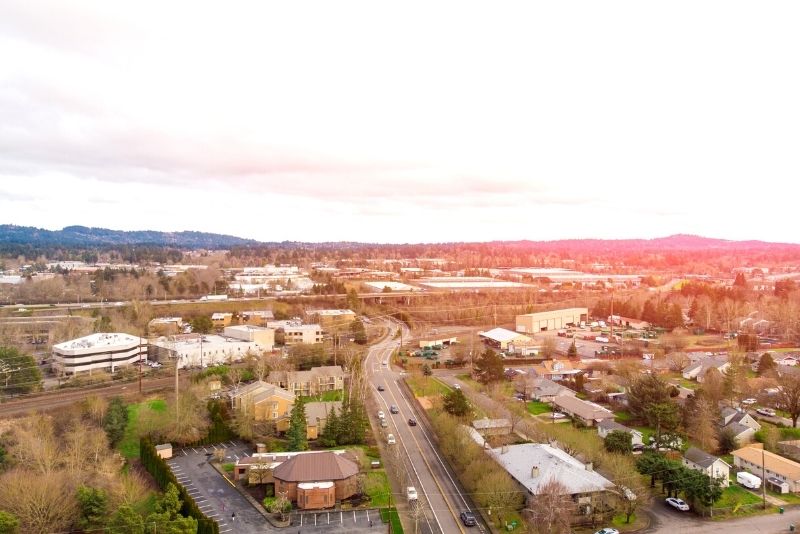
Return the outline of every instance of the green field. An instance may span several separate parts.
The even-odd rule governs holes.
[[[146,405],[155,412],[164,412],[167,408],[166,402],[162,399],[154,399],[136,404],[131,404],[127,406],[128,416],[128,420],[124,436],[118,447],[123,457],[130,459],[139,457],[138,413],[141,407]]]
[[[759,497],[737,485],[733,483],[727,488],[725,488],[720,499],[714,505],[714,513],[736,514],[742,506],[757,504],[762,501]]]
[[[548,413],[552,411],[552,409],[550,405],[546,403],[538,401],[529,401],[526,406],[529,413],[533,415],[539,415],[544,413]]]
[[[391,490],[386,472],[382,469],[378,470],[373,470],[365,473],[364,482],[364,491],[370,498],[370,505],[374,507],[381,507],[388,506]]]
[[[423,397],[435,395],[445,395],[451,391],[451,388],[444,383],[437,379],[432,377],[416,376],[409,376],[405,379],[407,383],[416,397]]]

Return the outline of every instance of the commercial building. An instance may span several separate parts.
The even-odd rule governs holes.
[[[419,285],[432,289],[455,290],[501,289],[530,287],[529,285],[517,282],[496,279],[488,277],[444,277],[435,277],[418,280]]]
[[[560,329],[565,328],[570,324],[577,324],[588,319],[588,308],[570,308],[566,309],[525,314],[516,316],[516,331],[524,333],[532,334],[543,331]]]
[[[319,324],[309,324],[305,325],[284,326],[284,343],[289,346],[297,344],[315,344],[323,342],[323,330]]]
[[[272,351],[274,347],[271,343],[263,345],[256,341],[249,341],[217,335],[186,334],[159,338],[150,343],[150,355],[152,360],[160,361],[177,360],[178,368],[195,367],[201,367],[221,363],[227,363],[239,361],[249,354],[257,355],[267,351]]]
[[[408,292],[411,291],[420,291],[420,288],[399,282],[391,281],[367,281],[361,283],[368,291],[375,292],[383,292],[387,290],[392,291]]]
[[[229,326],[224,329],[224,336],[243,341],[256,343],[262,351],[273,351],[275,340],[275,329],[249,325],[238,325],[236,326]]]
[[[276,494],[285,493],[288,499],[296,503],[299,509],[323,509],[335,506],[336,502],[350,497],[356,493],[358,488],[357,477],[359,468],[357,464],[341,455],[326,451],[294,456],[273,469]]]
[[[503,328],[495,328],[485,332],[480,332],[479,337],[483,339],[488,344],[505,351],[510,343],[517,345],[528,345],[533,343],[532,338]]]
[[[212,314],[211,318],[214,328],[219,329],[225,328],[231,324],[232,320],[232,313],[217,312]]]
[[[349,330],[351,324],[356,318],[356,314],[352,310],[346,309],[324,309],[322,310],[311,310],[306,313],[307,319],[312,322],[316,321],[325,332],[336,332],[344,330]]]
[[[159,317],[151,320],[148,324],[148,332],[155,335],[174,335],[183,332],[184,324],[182,317]]]
[[[242,324],[266,327],[268,322],[274,319],[273,311],[269,310],[258,310],[254,311],[245,311],[240,313],[241,321]]]
[[[148,343],[146,339],[123,333],[99,333],[53,345],[53,367],[62,374],[73,374],[100,369],[107,369],[113,372],[120,366],[125,366],[137,361],[147,359]]]

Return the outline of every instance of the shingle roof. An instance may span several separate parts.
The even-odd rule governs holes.
[[[696,447],[693,446],[688,448],[684,455],[685,458],[693,463],[705,468],[707,468],[720,459]]]
[[[234,398],[252,397],[252,403],[257,404],[273,396],[277,396],[282,397],[292,402],[295,400],[295,395],[277,386],[260,381],[256,381],[241,388],[234,394]]]
[[[764,465],[766,469],[784,476],[787,480],[792,481],[800,480],[800,464],[771,452],[767,451],[763,451]],[[751,445],[732,452],[733,457],[738,457],[749,462],[760,466],[762,463],[762,448]]]
[[[631,433],[637,433],[642,434],[638,430],[632,429],[614,421],[614,420],[602,420],[597,426],[605,430],[614,431],[614,430],[626,432]]]
[[[561,395],[554,398],[553,404],[570,412],[575,414],[584,419],[588,420],[592,419],[596,420],[614,418],[613,412],[596,404],[584,401],[575,397],[565,395]]]
[[[273,474],[274,478],[287,482],[308,482],[338,480],[346,479],[357,474],[359,469],[355,463],[339,455],[327,451],[318,453],[297,455],[283,463],[274,469]]]
[[[753,429],[747,426],[740,423],[730,423],[722,428],[729,429],[732,431],[734,436],[738,436],[746,431],[750,431],[755,432]]]
[[[316,426],[318,420],[327,420],[328,415],[335,408],[337,412],[337,415],[341,413],[342,401],[326,401],[324,402],[309,402],[304,405],[306,416],[306,421],[308,426]]]

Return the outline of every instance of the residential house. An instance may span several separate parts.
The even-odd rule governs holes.
[[[613,420],[614,416],[613,412],[603,407],[591,402],[585,401],[569,395],[558,395],[553,400],[553,406],[562,412],[572,417],[576,421],[588,426],[594,426],[598,423],[605,420]]]
[[[552,480],[559,482],[564,488],[565,493],[571,497],[575,508],[571,516],[574,524],[610,518],[609,513],[614,513],[611,504],[617,497],[608,491],[613,490],[614,484],[594,470],[592,464],[584,464],[560,449],[544,444],[525,444],[506,446],[490,450],[489,454],[522,486],[529,495],[534,497],[539,495],[542,487]]]
[[[480,332],[479,336],[489,345],[502,350],[507,350],[509,343],[519,345],[529,345],[533,343],[533,339],[528,336],[502,328],[495,328],[485,332]]]
[[[232,396],[234,406],[239,413],[252,414],[255,420],[272,422],[280,433],[288,430],[290,413],[295,401],[295,395],[275,385],[261,381],[257,381],[240,388]]]
[[[723,430],[731,432],[735,438],[737,443],[741,445],[748,443],[754,440],[754,434],[761,429],[760,423],[754,419],[751,415],[744,411],[740,411],[729,407],[725,407],[720,411],[721,419],[720,425]]]
[[[763,450],[763,444],[758,443],[746,446],[733,452],[734,466],[739,470],[744,470],[762,478],[762,462],[764,475],[768,478],[775,478],[784,483],[788,484],[789,492],[800,493],[800,463],[790,460],[772,452]]]
[[[698,382],[702,383],[708,370],[713,368],[724,374],[730,366],[730,362],[724,359],[709,357],[705,357],[689,365],[682,370],[682,374],[683,378],[689,380],[694,379]]]
[[[223,329],[231,324],[233,315],[229,313],[216,312],[212,314],[211,318],[214,328],[219,329]]]
[[[577,368],[568,360],[546,360],[532,367],[537,377],[545,378],[556,382],[573,376],[582,372],[582,370]]]
[[[598,435],[604,439],[613,431],[619,431],[629,433],[631,436],[631,441],[632,445],[644,445],[642,432],[635,429],[632,429],[614,421],[613,419],[606,419],[597,423]]]
[[[336,409],[337,415],[341,415],[342,401],[329,401],[327,402],[307,402],[304,406],[306,417],[307,435],[307,439],[312,440],[317,439],[321,434],[324,429],[329,414]]]
[[[345,373],[340,365],[315,367],[306,371],[272,371],[267,378],[268,383],[277,385],[299,396],[311,396],[320,394],[329,391],[344,390]]]
[[[472,423],[473,428],[483,437],[499,435],[507,435],[511,433],[512,425],[508,419],[494,419],[484,418],[482,419],[474,420]]]
[[[709,476],[720,480],[722,487],[729,487],[730,470],[731,466],[723,460],[700,449],[692,446],[688,448],[684,454],[682,464],[694,470],[701,471]]]
[[[523,377],[522,380],[526,395],[530,398],[537,401],[550,403],[557,395],[567,395],[576,396],[574,391],[546,378],[536,377],[531,378]]]

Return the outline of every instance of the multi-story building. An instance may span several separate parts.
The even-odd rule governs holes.
[[[327,391],[344,390],[345,373],[340,365],[316,367],[306,371],[272,371],[267,379],[268,383],[276,385],[289,391],[298,396],[308,396],[317,395]]]
[[[286,345],[305,344],[315,344],[323,342],[323,332],[321,326],[318,324],[310,324],[306,325],[284,326],[284,341]]]
[[[295,401],[295,395],[277,386],[261,381],[257,381],[241,388],[233,395],[233,402],[236,409],[239,413],[252,416],[257,421],[265,421],[273,423],[277,431],[284,432],[289,429],[289,417]]]
[[[89,372],[99,369],[108,369],[113,373],[120,366],[125,366],[137,361],[147,359],[148,344],[146,339],[123,333],[99,333],[53,345],[53,367],[62,374],[74,374],[85,371]]]
[[[236,326],[229,326],[224,329],[224,336],[243,341],[254,342],[260,346],[262,350],[272,351],[274,347],[275,337],[275,329],[249,325],[238,325]]]
[[[214,328],[219,329],[225,328],[231,324],[232,320],[232,313],[217,312],[212,314],[211,318]]]
[[[328,332],[337,332],[350,329],[350,325],[356,318],[356,314],[352,310],[346,309],[325,309],[323,310],[312,310],[307,312],[308,320],[315,321],[320,325],[323,331]]]
[[[266,327],[268,322],[274,319],[273,311],[269,310],[257,310],[253,311],[245,311],[240,313],[241,320],[241,324],[246,325],[252,325]]]

